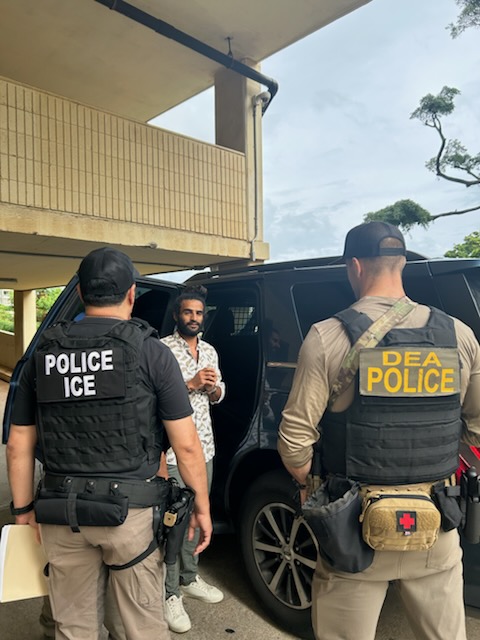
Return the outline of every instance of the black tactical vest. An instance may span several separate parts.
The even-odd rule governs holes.
[[[355,379],[356,388],[354,401],[346,411],[338,413],[327,411],[321,422],[321,460],[323,473],[337,474],[371,484],[391,485],[433,481],[450,476],[458,467],[458,451],[462,425],[459,386],[460,367],[453,321],[449,316],[433,307],[427,326],[411,330],[395,328],[388,332],[376,349],[366,349],[361,351],[360,366]],[[348,309],[335,316],[343,323],[353,345],[373,322],[369,317],[352,309]]]
[[[75,336],[74,323],[57,323],[45,331],[36,350],[37,425],[46,471],[57,474],[118,476],[135,471],[146,461],[150,464],[159,459],[161,448],[161,433],[157,424],[155,395],[142,378],[139,363],[144,340],[157,332],[147,324],[136,319],[119,322],[102,335],[93,337]]]

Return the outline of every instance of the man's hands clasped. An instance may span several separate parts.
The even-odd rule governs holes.
[[[203,391],[207,393],[214,391],[217,385],[217,374],[216,370],[212,367],[206,367],[199,370],[193,378],[187,383],[187,387],[189,391]]]

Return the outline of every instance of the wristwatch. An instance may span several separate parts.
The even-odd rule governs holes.
[[[14,507],[13,501],[11,501],[10,504],[10,512],[13,516],[17,516],[25,514],[31,512],[34,508],[34,501],[31,502],[27,505],[23,507],[17,508]]]

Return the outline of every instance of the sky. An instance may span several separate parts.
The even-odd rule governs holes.
[[[347,229],[362,222],[365,214],[406,198],[414,200],[433,214],[464,208],[480,203],[480,187],[467,188],[438,178],[425,168],[425,162],[437,153],[439,134],[409,116],[426,93],[437,94],[445,84],[460,89],[454,113],[442,122],[447,138],[458,138],[473,155],[480,152],[480,29],[470,29],[453,41],[446,27],[457,18],[458,8],[453,0],[372,0],[372,2],[262,62],[262,72],[278,81],[280,89],[263,117],[264,238],[270,245],[271,261],[288,260],[341,254]],[[437,220],[426,230],[417,227],[405,235],[408,248],[429,257],[439,257],[474,230],[480,230],[480,211]],[[209,90],[153,121],[158,126],[214,143],[213,90]]]

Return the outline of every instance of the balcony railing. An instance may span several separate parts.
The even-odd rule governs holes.
[[[32,208],[33,215],[41,215],[41,210],[51,210],[97,219],[126,222],[242,240],[247,240],[247,218],[245,160],[244,154],[218,147],[107,113],[4,79],[0,78],[0,202]]]

